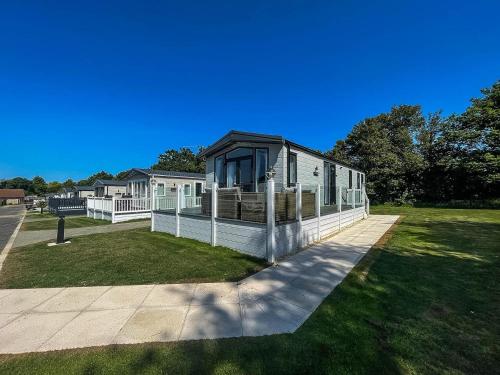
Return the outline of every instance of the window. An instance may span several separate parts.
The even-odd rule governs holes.
[[[361,183],[364,184],[364,174],[361,174]]]
[[[189,184],[185,184],[184,187],[184,196],[191,196],[191,185]]]
[[[264,191],[264,186],[266,179],[266,172],[268,168],[269,156],[267,148],[238,147],[214,159],[214,181],[218,182],[220,187],[238,187],[243,191],[251,192],[258,191]]]
[[[165,184],[163,183],[159,183],[157,186],[157,195],[160,196],[164,196],[165,194]]]
[[[215,180],[219,185],[224,186],[224,155],[220,156],[215,159],[215,177],[214,175]]]
[[[297,154],[293,153],[289,153],[288,162],[288,184],[289,186],[293,186],[296,184],[297,180]]]
[[[360,180],[361,176],[360,178],[360,174],[358,171],[357,176],[357,189],[360,189],[361,188],[361,184]]]
[[[250,148],[237,148],[231,151],[226,154],[226,159],[230,159],[246,157],[251,157],[252,155],[252,149]]]
[[[256,176],[256,185],[257,183],[256,190],[258,192],[263,192],[265,188],[266,176],[266,172],[268,168],[268,153],[267,149],[256,149],[256,168],[255,172]]]
[[[349,170],[349,189],[352,189],[352,181],[353,183],[352,178],[352,170]]]
[[[200,197],[202,195],[203,189],[203,184],[200,182],[196,182],[195,185],[195,191],[196,197]]]

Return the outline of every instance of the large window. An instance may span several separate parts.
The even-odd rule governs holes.
[[[360,174],[361,173],[357,172],[357,189],[360,189],[361,187]]]
[[[218,156],[215,160],[215,181],[222,187],[238,187],[243,191],[264,191],[265,176],[268,166],[268,150],[263,148],[240,147],[230,151],[223,155]]]
[[[352,177],[352,170],[349,170],[349,189],[352,189],[352,182],[353,184]]]
[[[187,196],[191,196],[191,185],[189,184],[185,184],[184,187],[184,195]]]
[[[289,153],[288,162],[288,185],[290,186],[294,186],[297,182],[297,154],[293,153]]]

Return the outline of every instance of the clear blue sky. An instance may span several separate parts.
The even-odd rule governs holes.
[[[165,149],[209,144],[231,129],[278,134],[315,149],[327,150],[363,118],[387,111],[395,104],[422,104],[425,112],[443,109],[446,113],[461,112],[482,87],[489,86],[500,77],[500,1],[494,1],[255,1],[88,1],[3,1],[0,13],[0,178],[41,175],[48,180],[72,178],[77,180],[101,169],[114,173],[133,167],[149,167]]]

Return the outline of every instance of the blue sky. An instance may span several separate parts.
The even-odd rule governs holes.
[[[425,112],[443,109],[445,113],[461,112],[482,87],[489,86],[500,77],[500,3],[496,1],[239,1],[101,1],[4,2],[0,14],[0,123],[2,138],[0,149],[0,178],[41,175],[48,180],[80,179],[101,169],[115,173],[133,167],[149,167],[165,149],[210,144],[231,129],[278,134],[315,149],[328,150],[359,121],[385,111],[398,104],[421,104]]]

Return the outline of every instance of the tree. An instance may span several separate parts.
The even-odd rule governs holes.
[[[41,210],[41,214],[43,214],[43,210],[47,205],[46,201],[45,200],[42,200],[38,201],[37,205]]]
[[[94,174],[83,180],[80,180],[77,185],[82,186],[90,186],[94,184],[96,180],[101,179],[113,179],[113,175],[109,173],[104,171],[100,171],[100,172]]]
[[[67,179],[66,181],[62,183],[62,186],[66,188],[74,188],[75,186],[75,182],[71,179]]]
[[[205,160],[199,156],[202,150],[200,147],[198,154],[194,154],[189,148],[180,148],[179,150],[171,149],[159,155],[158,162],[151,167],[153,169],[167,170],[172,171],[205,173]]]
[[[471,99],[471,104],[462,115],[455,117],[454,139],[457,141],[453,148],[456,168],[461,170],[465,181],[464,198],[475,198],[479,196],[491,198],[497,196],[500,189],[500,79],[489,88],[481,89],[482,97]]]
[[[49,182],[47,186],[47,192],[50,193],[58,193],[62,190],[62,186],[63,187],[61,183],[56,181],[51,181],[53,182]]]
[[[357,124],[348,135],[345,141],[338,141],[332,150],[327,154],[340,161],[351,164],[367,173],[367,192],[378,202],[414,199],[420,192],[419,178],[423,168],[423,160],[416,151],[416,146],[413,141],[418,129],[423,125],[424,119],[419,106],[405,106],[392,107],[390,112],[366,119]]]
[[[19,177],[15,177],[15,178],[8,180],[4,180],[2,183],[2,188],[11,189],[22,189],[26,191],[29,191],[32,183],[31,181],[25,178]]]
[[[124,170],[126,171],[122,171],[116,174],[114,178],[117,180],[122,180],[126,178],[130,171],[131,170]]]
[[[47,184],[43,178],[39,176],[35,176],[32,180],[32,183],[30,189],[30,193],[34,194],[35,195],[40,196],[46,193],[47,191]]]

